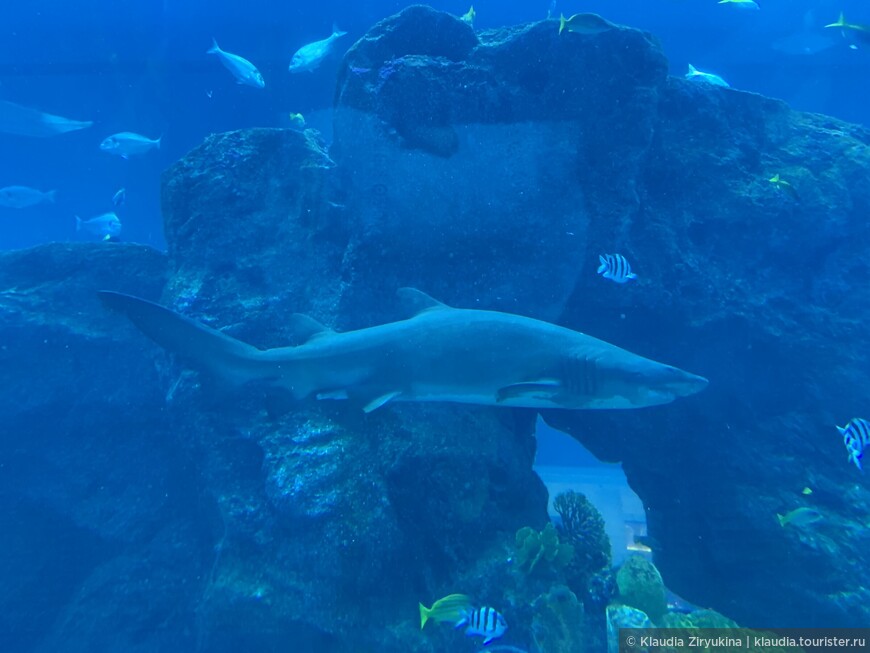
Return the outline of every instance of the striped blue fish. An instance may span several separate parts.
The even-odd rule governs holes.
[[[466,625],[465,636],[482,636],[485,638],[483,645],[489,644],[490,642],[503,636],[507,628],[507,623],[503,616],[494,609],[489,607],[483,607],[472,610],[463,612],[461,620],[455,626],[456,630]]]
[[[861,460],[864,450],[870,443],[870,421],[860,418],[853,418],[843,427],[837,426],[838,431],[843,437],[848,454],[848,460],[852,462],[861,470],[862,468]]]
[[[599,256],[600,265],[597,272],[607,279],[610,279],[618,283],[625,283],[629,280],[634,279],[638,276],[631,272],[631,266],[623,255],[619,254],[607,254]]]

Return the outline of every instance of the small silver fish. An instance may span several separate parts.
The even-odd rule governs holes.
[[[123,207],[126,202],[126,188],[121,188],[113,195],[112,200],[113,205],[117,208]]]
[[[455,625],[455,630],[467,625],[465,632],[465,636],[482,636],[485,638],[483,645],[485,646],[494,640],[503,636],[508,627],[506,621],[502,615],[491,607],[483,607],[468,611],[463,611],[461,620]]]
[[[56,191],[43,192],[33,188],[22,186],[11,186],[0,189],[0,206],[18,209],[30,207],[43,203],[53,203],[55,200]]]
[[[127,160],[131,156],[144,154],[153,149],[159,149],[161,144],[162,137],[153,140],[139,134],[128,132],[122,132],[110,136],[104,139],[100,145],[100,149],[105,152],[117,155]]]
[[[333,50],[335,41],[348,33],[339,30],[333,26],[333,33],[325,39],[313,42],[302,47],[295,53],[289,66],[289,72],[314,71]]]
[[[113,212],[109,212],[92,218],[87,220],[83,220],[76,215],[76,231],[86,231],[107,240],[117,236],[121,233],[122,226],[119,217]]]
[[[635,273],[631,272],[631,266],[624,256],[620,254],[606,254],[599,256],[600,265],[597,272],[607,279],[610,279],[621,284],[638,277]]]
[[[848,454],[848,460],[856,465],[859,470],[863,470],[861,461],[864,449],[870,445],[870,422],[862,418],[853,418],[843,427],[837,426],[838,431],[843,437]]]
[[[697,82],[705,82],[717,86],[728,88],[731,86],[721,77],[715,74],[700,71],[690,64],[688,66],[688,72],[685,76],[686,79]]]
[[[212,47],[207,50],[205,54],[215,54],[226,69],[230,71],[236,80],[236,84],[246,85],[261,89],[265,88],[265,82],[262,75],[254,65],[249,61],[238,55],[227,52],[222,50],[214,38]]]

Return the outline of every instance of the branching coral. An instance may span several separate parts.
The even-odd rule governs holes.
[[[575,554],[568,569],[571,587],[582,595],[589,578],[596,572],[611,565],[611,544],[604,527],[604,521],[600,513],[582,493],[567,491],[555,497],[553,507],[562,520],[558,530],[561,538],[573,546]]]

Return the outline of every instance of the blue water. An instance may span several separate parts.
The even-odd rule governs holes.
[[[832,274],[830,287],[808,272],[805,287],[802,274],[826,265],[849,270],[853,259],[863,257],[861,236],[848,233],[855,216],[831,215],[829,236],[821,228],[818,259],[836,251],[835,261],[820,261],[789,247],[788,218],[795,212],[819,211],[819,223],[825,225],[823,205],[815,197],[803,204],[767,184],[767,161],[745,164],[759,179],[747,179],[758,214],[771,220],[755,232],[735,218],[733,223],[719,215],[683,223],[694,260],[675,250],[662,260],[632,259],[640,274],[637,282],[622,286],[594,277],[596,243],[584,243],[587,269],[569,270],[567,288],[523,288],[527,295],[542,296],[536,311],[550,310],[549,291],[562,312],[548,317],[573,328],[582,329],[654,358],[666,359],[711,378],[711,387],[701,395],[680,400],[679,417],[670,423],[666,407],[649,411],[623,411],[618,418],[604,411],[588,417],[584,425],[598,449],[591,453],[572,438],[539,421],[535,440],[512,442],[508,455],[498,446],[473,452],[465,470],[467,483],[458,485],[473,518],[457,519],[468,550],[456,545],[460,535],[414,531],[419,510],[453,508],[449,501],[440,502],[442,489],[414,467],[414,445],[391,450],[403,464],[390,469],[387,480],[398,486],[372,488],[371,495],[390,505],[371,508],[371,514],[394,516],[407,529],[395,555],[407,555],[386,572],[375,567],[384,560],[356,559],[358,542],[331,521],[322,539],[308,535],[324,525],[308,514],[299,517],[294,511],[294,492],[306,497],[306,509],[322,508],[336,522],[341,522],[329,509],[343,504],[338,492],[367,494],[365,470],[354,470],[350,481],[341,465],[332,478],[331,456],[340,456],[346,443],[329,441],[329,430],[312,420],[301,426],[276,409],[283,432],[268,431],[273,415],[257,391],[211,395],[207,383],[161,356],[155,359],[157,349],[123,323],[97,307],[93,289],[113,286],[112,265],[126,265],[117,259],[89,262],[63,249],[43,271],[11,258],[9,287],[0,287],[0,307],[10,315],[27,315],[24,326],[10,319],[10,332],[33,349],[30,356],[14,354],[0,340],[0,361],[37,360],[34,370],[4,371],[9,382],[3,397],[17,419],[6,435],[0,461],[0,535],[12,533],[3,551],[12,552],[0,565],[14,580],[3,604],[16,610],[4,623],[25,624],[28,632],[0,632],[0,653],[38,653],[63,647],[62,637],[69,632],[79,637],[69,651],[96,653],[127,650],[172,653],[176,651],[338,651],[347,633],[337,627],[334,648],[319,648],[320,637],[327,639],[336,633],[312,627],[303,619],[276,627],[269,617],[285,616],[281,590],[301,604],[292,566],[314,551],[329,563],[345,564],[347,568],[323,570],[324,586],[338,577],[340,590],[352,596],[357,575],[369,575],[359,584],[370,589],[381,573],[386,596],[361,596],[359,601],[372,606],[370,620],[384,619],[417,636],[415,597],[431,602],[437,581],[452,574],[461,575],[463,556],[492,535],[486,526],[486,501],[499,502],[499,514],[511,514],[503,505],[525,504],[509,494],[516,488],[494,474],[486,488],[476,485],[491,458],[510,471],[521,453],[536,449],[535,470],[550,492],[549,514],[554,518],[553,495],[576,488],[585,494],[601,514],[615,565],[639,550],[648,560],[662,552],[642,547],[633,536],[648,536],[648,526],[669,527],[670,542],[691,540],[692,560],[665,558],[680,584],[693,590],[694,573],[701,568],[723,586],[722,596],[752,596],[753,573],[736,588],[728,575],[730,556],[738,547],[745,558],[764,568],[769,560],[778,562],[783,539],[804,555],[799,564],[818,562],[820,570],[828,560],[855,560],[853,547],[866,544],[866,515],[850,510],[865,501],[864,478],[846,459],[832,422],[842,423],[859,411],[855,379],[864,378],[842,361],[851,344],[819,353],[809,373],[788,357],[804,345],[792,313],[805,317],[795,306],[818,305],[821,318],[845,312],[853,291]],[[332,108],[342,55],[377,22],[406,7],[405,3],[337,1],[301,2],[202,0],[148,2],[141,0],[61,2],[57,0],[34,0],[5,6],[0,21],[0,100],[78,120],[94,121],[90,128],[44,139],[0,133],[0,187],[19,185],[57,191],[57,202],[21,209],[0,207],[0,249],[4,252],[52,242],[98,242],[97,235],[76,231],[76,216],[86,219],[113,210],[112,197],[121,187],[126,189],[126,205],[116,209],[124,225],[120,242],[145,244],[161,252],[167,248],[161,212],[161,174],[211,134],[253,127],[291,127],[290,113],[303,113],[308,125],[318,130],[327,146],[332,138]],[[851,21],[870,24],[870,7],[862,0],[758,0],[763,8],[755,13],[717,4],[716,0],[561,0],[555,4],[555,15],[594,10],[612,21],[649,31],[661,42],[673,76],[684,76],[689,64],[722,76],[736,89],[783,100],[796,109],[825,114],[870,128],[866,80],[870,79],[870,44],[856,43],[822,25],[834,21],[842,10]],[[333,295],[312,283],[304,291],[279,285],[297,261],[282,262],[270,248],[273,234],[243,235],[267,249],[276,270],[257,268],[255,252],[238,250],[239,266],[226,259],[207,271],[203,287],[196,275],[209,263],[197,260],[171,280],[178,285],[163,288],[163,278],[147,278],[138,267],[131,274],[143,287],[119,289],[174,303],[174,308],[213,320],[209,324],[236,336],[253,334],[280,340],[283,330],[268,323],[269,316],[290,314],[307,301],[307,311],[363,327],[389,311],[377,301],[397,281],[402,284],[415,275],[460,296],[461,306],[525,312],[526,307],[513,294],[507,272],[503,287],[480,289],[454,270],[393,270],[384,281],[368,265],[370,258],[382,263],[396,253],[366,250],[364,238],[345,250],[351,229],[343,223],[334,228],[305,224],[311,250],[335,257],[322,265],[330,275],[325,285],[346,283],[350,291]],[[634,447],[642,451],[656,449],[659,436],[680,469],[691,470],[695,459],[707,463],[723,448],[746,446],[755,458],[746,462],[784,477],[782,469],[799,470],[800,478],[784,488],[772,488],[757,511],[759,531],[748,534],[729,530],[728,509],[708,521],[703,496],[694,497],[685,478],[670,478],[657,467],[648,474],[637,474],[644,460],[633,459],[624,469],[616,460],[621,447]],[[493,562],[486,578],[463,579],[491,600],[542,595],[549,589],[514,573],[515,551],[487,551]],[[549,0],[518,1],[482,0],[475,2],[477,32],[542,20],[553,6]],[[316,72],[289,74],[287,67],[293,53],[302,45],[328,36],[335,25],[348,32],[335,52]],[[767,330],[755,324],[740,296],[750,284],[742,276],[783,286],[782,296],[766,294],[752,309],[769,310],[771,302],[782,301],[782,320]],[[224,49],[253,61],[266,80],[264,91],[237,84],[216,58],[205,54],[214,37]],[[728,498],[716,497],[727,509],[754,501],[753,486],[736,481],[744,469],[709,470],[698,484],[713,486]],[[781,530],[775,515],[814,501],[838,517],[828,530]],[[99,150],[102,139],[124,130],[162,139],[160,149],[125,160]],[[408,650],[433,652],[447,641],[458,651],[478,651],[480,647],[445,628],[408,643]],[[344,522],[386,549],[401,535],[376,531],[379,525],[394,523],[348,512]],[[505,641],[531,650],[529,633],[533,610],[527,604],[507,606],[516,627]],[[663,224],[668,216],[644,214],[630,236],[599,229],[594,237],[637,243]],[[830,589],[830,598],[813,585],[834,616],[850,615],[849,601],[864,602],[868,584],[858,580],[862,594]],[[751,448],[738,438],[752,436],[757,425],[786,432],[787,448],[778,442]],[[15,381],[20,373],[27,389],[43,378],[55,394],[45,401],[59,412],[46,415],[34,393],[25,397]],[[731,316],[715,307],[696,310],[712,285],[745,313]],[[89,379],[100,377],[101,389],[113,374],[119,382],[106,393],[107,414],[101,413],[101,397],[90,396]],[[375,419],[391,420],[391,405],[370,416],[341,413],[352,425],[357,420],[371,430]],[[437,423],[437,407],[401,432],[410,439],[429,428],[427,418]],[[814,471],[815,456],[828,466],[835,455],[841,464],[842,486],[830,482],[830,467]],[[460,15],[468,10],[468,0],[432,3],[435,8]],[[586,235],[556,228],[558,234],[547,233],[547,241],[579,242]],[[76,292],[51,294],[71,277],[80,273],[85,280]],[[603,620],[589,636],[589,651],[603,652]],[[211,254],[227,257],[227,241],[211,233],[194,242],[220,243]],[[771,621],[783,614],[793,622],[808,616],[771,604]],[[800,592],[802,567],[783,586],[782,595]],[[472,182],[455,185],[478,202],[486,193]],[[558,263],[524,268],[559,278]],[[806,396],[825,405],[794,406],[795,397],[807,386]],[[468,431],[444,436],[471,440],[479,423],[469,418]],[[803,170],[806,189],[828,171]],[[655,283],[666,310],[645,300]],[[762,270],[742,270],[744,255],[761,261]],[[298,466],[299,449],[324,465]],[[461,137],[483,139],[495,131],[467,129]],[[846,180],[841,188],[854,189],[858,205],[863,181]],[[517,586],[503,592],[499,579],[520,577]],[[724,601],[716,609],[742,615],[741,607]],[[670,487],[684,498],[683,505],[668,505]],[[783,230],[782,242],[767,238],[769,225]],[[535,260],[526,243],[516,254],[518,260]],[[161,408],[139,421],[138,408],[157,405]],[[319,595],[313,610],[322,621],[326,601]],[[16,272],[34,282],[24,289],[15,284]],[[385,286],[363,290],[356,276]],[[821,341],[825,330],[813,323],[806,329]],[[233,623],[227,630],[235,639],[221,640],[223,619]],[[329,205],[343,219],[344,197]],[[638,495],[655,496],[660,505],[643,505]],[[173,419],[196,434],[173,432]],[[702,189],[717,187],[698,170]],[[81,397],[92,413],[81,415],[76,401]],[[687,343],[672,340],[671,328],[686,336]],[[497,260],[491,265],[509,271],[510,260]],[[347,616],[337,600],[335,623]],[[308,270],[298,276],[301,285],[316,274]],[[707,587],[699,589],[701,598],[719,595]],[[607,242],[602,251],[614,251],[622,243]],[[670,427],[690,423],[689,432],[677,432]],[[163,593],[153,598],[151,577]],[[789,370],[787,379],[778,376],[778,364]],[[428,538],[438,540],[429,559]],[[374,212],[377,200],[359,203]],[[757,458],[761,450],[770,456],[763,465]],[[781,350],[771,343],[784,333]],[[514,417],[506,408],[500,418],[508,421]],[[590,621],[603,616],[589,608]],[[639,479],[640,488],[629,487],[631,478]],[[129,264],[149,269],[139,258]],[[683,284],[688,269],[697,276]],[[431,466],[446,477],[453,471]],[[832,369],[816,370],[828,359]],[[709,278],[703,273],[706,265],[715,271]],[[840,542],[837,528],[850,535]],[[74,340],[71,355],[64,338]],[[865,278],[863,266],[852,277]],[[94,651],[88,649],[91,640],[100,644]],[[532,136],[548,143],[546,133]],[[249,297],[238,289],[255,289]],[[390,600],[400,604],[401,618]],[[498,535],[511,541],[514,532]],[[447,468],[457,461],[445,456]],[[269,628],[259,629],[259,616]],[[267,568],[260,579],[258,564]],[[732,243],[747,245],[745,253]],[[676,523],[671,516],[686,514]],[[729,198],[741,192],[728,189]],[[441,166],[448,157],[434,159]],[[66,438],[68,427],[76,437]],[[122,425],[115,434],[114,421]]]
[[[341,45],[347,48],[373,24],[405,6],[394,2],[204,2],[111,2],[96,0],[71,3],[42,0],[7,4],[0,22],[0,98],[74,119],[95,121],[91,129],[46,141],[0,134],[0,186],[19,185],[58,190],[58,203],[19,211],[0,208],[0,248],[7,249],[47,242],[90,238],[75,232],[75,214],[87,219],[112,208],[110,198],[120,186],[128,190],[128,203],[121,213],[124,226],[123,239],[163,247],[159,197],[160,172],[211,133],[253,126],[286,126],[289,112],[302,112],[327,134],[338,56],[316,72],[292,75],[286,71],[292,53],[301,45],[328,35],[334,23],[349,33]],[[852,50],[838,34],[814,29],[837,45],[810,56],[786,54],[771,45],[803,31],[805,22],[818,26],[835,21],[840,9],[857,22],[867,11],[860,0],[767,0],[757,13],[691,0],[593,0],[557,3],[556,12],[597,11],[614,21],[649,30],[661,40],[673,74],[684,74],[688,63],[721,74],[735,87],[784,99],[798,108],[870,125],[870,112],[862,83],[870,73],[870,46]],[[550,1],[510,2],[484,0],[475,3],[478,30],[543,19]],[[266,78],[266,91],[237,86],[216,60],[204,54],[214,36],[225,50],[239,53],[256,64]],[[132,131],[154,138],[164,135],[161,151],[126,162],[98,151],[100,140],[117,131]],[[436,8],[462,15],[468,8],[465,2],[433,2]]]

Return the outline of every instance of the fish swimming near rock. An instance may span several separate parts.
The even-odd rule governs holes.
[[[609,279],[621,284],[637,278],[637,275],[631,271],[631,267],[624,255],[618,254],[611,254],[599,255],[599,260],[600,264],[597,271],[603,278]]]
[[[105,305],[126,315],[142,332],[166,349],[190,360],[195,365],[232,383],[263,381],[289,390],[295,398],[352,399],[368,413],[394,401],[449,402],[514,407],[583,409],[638,408],[663,404],[701,391],[709,384],[705,378],[650,360],[588,335],[536,319],[503,312],[448,307],[415,288],[403,288],[398,293],[411,315],[408,319],[337,334],[308,316],[294,315],[289,324],[301,345],[261,350],[147,300],[106,290],[98,293]]]
[[[314,71],[333,50],[337,39],[348,33],[333,27],[333,31],[331,35],[324,39],[310,43],[302,47],[293,55],[289,68],[289,72]]]
[[[213,37],[213,44],[206,52],[206,54],[213,54],[217,56],[223,66],[230,71],[235,79],[237,84],[251,86],[260,89],[265,88],[265,82],[263,76],[255,66],[248,60],[238,55],[224,51],[219,46],[216,40]]]
[[[721,87],[730,88],[730,85],[720,76],[715,74],[698,70],[692,64],[688,64],[688,71],[684,78],[694,82],[702,82]]]
[[[566,30],[569,32],[587,35],[594,35],[603,33],[614,29],[616,26],[600,16],[593,13],[577,13],[566,19],[564,15],[560,15],[559,35]]]
[[[419,605],[419,609],[421,621],[421,631],[429,621],[457,623],[461,620],[467,611],[471,609],[472,603],[470,599],[467,595],[459,594],[451,594],[434,602],[431,608],[428,608],[421,603]]]
[[[57,192],[53,190],[45,192],[33,188],[22,186],[10,186],[8,187],[0,188],[0,206],[11,208],[19,209],[32,207],[44,203],[53,203]]]
[[[508,627],[505,618],[498,612],[494,609],[489,607],[483,607],[467,611],[462,615],[462,619],[455,625],[455,629],[466,627],[465,636],[480,636],[484,637],[483,645],[485,646],[494,640],[503,636]]]
[[[117,215],[113,212],[109,212],[83,221],[79,216],[76,216],[76,231],[86,231],[107,240],[114,238],[120,235],[122,227],[121,222]]]
[[[110,136],[104,139],[100,145],[100,150],[127,159],[133,156],[144,154],[154,149],[160,149],[162,137],[155,139],[150,139],[142,135],[130,132],[122,132]]]
[[[870,445],[870,422],[862,418],[853,418],[843,427],[837,426],[838,431],[843,437],[848,454],[848,460],[856,465],[859,470],[863,470],[861,461],[864,449]]]

